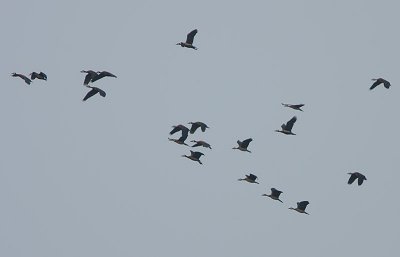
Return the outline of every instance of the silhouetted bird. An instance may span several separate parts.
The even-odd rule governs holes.
[[[182,47],[191,48],[195,50],[199,49],[194,46],[193,45],[194,38],[198,31],[196,28],[195,30],[191,31],[187,36],[186,42],[181,42],[176,44],[176,45],[180,45]]]
[[[252,152],[247,149],[247,148],[249,144],[249,143],[254,139],[251,138],[247,139],[243,141],[238,140],[237,142],[238,146],[239,147],[234,147],[231,149],[237,149],[242,151],[246,151],[250,153]]]
[[[367,178],[362,174],[358,172],[353,172],[355,173],[349,173],[347,174],[351,175],[348,181],[348,184],[352,184],[357,178],[358,180],[358,184],[359,186],[362,185],[364,180],[367,180]]]
[[[197,122],[191,122],[187,123],[192,125],[190,129],[190,133],[192,134],[200,127],[203,133],[204,131],[205,133],[206,128],[210,128],[204,123],[199,121]]]
[[[91,82],[94,82],[102,78],[107,77],[112,77],[116,78],[118,77],[113,74],[107,71],[103,71],[99,72],[98,70],[96,77],[95,75],[91,80]]]
[[[307,206],[310,203],[307,201],[300,201],[302,202],[297,202],[297,208],[290,207],[289,209],[295,210],[296,211],[300,213],[310,214],[305,211],[305,210]]]
[[[371,80],[375,81],[371,87],[370,86],[370,90],[374,89],[377,86],[383,83],[383,84],[385,88],[389,89],[390,85],[391,86],[390,82],[382,78],[377,78],[379,79],[373,79]]]
[[[25,75],[16,73],[14,73],[10,74],[14,77],[19,77],[25,81],[25,84],[26,82],[29,86],[30,85],[32,81],[27,77]]]
[[[187,135],[189,134],[183,135],[182,133],[182,136],[178,139],[168,138],[168,140],[175,142],[175,143],[188,146],[185,142],[186,138],[187,140]]]
[[[300,108],[302,107],[305,105],[303,104],[295,104],[297,105],[291,104],[286,104],[282,103],[282,104],[284,107],[288,107],[293,109],[295,110],[304,111]]]
[[[87,73],[87,75],[85,77],[83,85],[88,85],[91,81],[94,78],[98,75],[97,72],[96,72],[92,70],[82,70],[81,73]]]
[[[100,88],[89,86],[86,87],[91,88],[91,89],[86,95],[83,99],[83,101],[85,101],[91,97],[97,94],[98,93],[103,97],[107,96],[106,95],[106,92],[100,89]]]
[[[264,194],[261,196],[266,196],[271,198],[271,199],[279,201],[283,203],[279,198],[279,197],[282,192],[283,191],[280,191],[274,188],[271,188],[271,193],[270,195]]]
[[[291,131],[295,122],[296,122],[297,118],[295,115],[293,118],[289,120],[286,124],[282,124],[281,127],[283,129],[279,130],[274,130],[277,132],[278,132],[288,135],[297,135],[291,132],[293,131]]]
[[[40,73],[32,72],[31,74],[30,72],[31,78],[32,80],[36,79],[47,80],[47,75],[45,73],[41,72]]]
[[[190,156],[186,155],[182,155],[182,157],[185,157],[191,160],[196,161],[200,164],[201,164],[203,163],[199,160],[202,155],[204,155],[203,153],[199,152],[190,151],[191,153],[191,155]]]
[[[192,140],[191,142],[194,142],[195,144],[191,146],[194,147],[202,146],[206,148],[212,149],[210,145],[211,144],[206,143],[208,142],[203,141],[199,140],[201,141]]]
[[[249,175],[246,175],[246,178],[241,178],[237,180],[240,181],[246,181],[250,183],[253,183],[260,184],[256,181],[257,177],[257,176],[253,174],[250,173]]]

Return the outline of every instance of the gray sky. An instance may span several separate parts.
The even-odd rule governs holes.
[[[0,255],[10,257],[164,256],[185,257],[224,256],[228,257],[289,256],[299,253],[312,257],[363,256],[396,256],[400,224],[398,220],[398,135],[400,124],[397,120],[399,89],[398,67],[400,38],[398,32],[400,3],[396,1],[210,1],[69,1],[61,3],[42,1],[7,1],[0,10],[0,24],[2,35],[0,112],[2,117],[0,156]],[[211,127],[205,133],[197,132],[187,140],[204,139],[213,146],[213,150],[203,149],[202,165],[179,156],[189,153],[190,148],[167,141],[171,125],[201,120]],[[85,102],[80,101],[88,90],[84,87],[82,69],[107,70],[119,76],[98,81],[94,84],[107,92],[107,98],[96,96]],[[48,82],[35,81],[28,87],[19,79],[10,77],[11,72],[27,73],[43,70],[48,76]],[[194,43],[200,50],[186,49],[176,46],[194,27],[199,30]],[[294,115],[299,118],[293,129],[297,136],[287,136],[273,132]],[[368,179],[361,187],[347,184],[348,172],[363,172]],[[260,196],[272,187],[282,190],[283,204]],[[384,77],[394,85],[388,90],[380,86],[370,92],[371,78]],[[301,200],[310,200],[307,216],[287,209]],[[241,139],[254,138],[249,147],[251,154],[230,149]],[[250,172],[258,175],[260,186],[236,181]],[[303,113],[282,107],[281,102],[306,104]]]

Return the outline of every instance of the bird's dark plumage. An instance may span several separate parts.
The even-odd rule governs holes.
[[[88,85],[91,81],[94,78],[98,75],[97,72],[96,72],[92,70],[83,70],[80,72],[84,73],[88,73],[87,74],[85,77],[83,85]]]
[[[179,45],[182,47],[191,48],[195,50],[197,50],[197,47],[193,46],[193,44],[194,38],[198,31],[196,28],[195,30],[194,30],[187,34],[187,37],[186,42],[181,42],[176,44]]]
[[[283,106],[291,108],[295,110],[297,110],[304,111],[300,108],[304,106],[304,104],[286,104],[282,103]]]
[[[91,82],[94,82],[102,78],[107,77],[112,77],[116,78],[118,77],[113,74],[107,71],[100,71],[102,72],[97,72],[97,76],[96,74],[91,80]]]
[[[27,77],[25,75],[16,73],[14,73],[10,74],[14,77],[19,77],[24,80],[26,84],[30,85],[32,81]]]
[[[97,94],[98,93],[103,97],[107,96],[106,95],[106,92],[102,90],[99,88],[95,87],[87,86],[88,88],[92,88],[91,89],[86,95],[83,99],[83,101],[85,101],[91,97]]]
[[[363,184],[364,180],[367,180],[367,178],[362,174],[358,172],[353,172],[355,173],[349,173],[347,174],[351,175],[348,181],[348,184],[352,184],[357,178],[358,180],[358,184],[359,186]]]
[[[29,75],[31,75],[31,79],[33,80],[37,78],[37,79],[46,80],[47,80],[47,75],[45,73],[41,72],[39,73],[33,72]]]
[[[192,125],[190,129],[190,133],[192,134],[200,127],[203,132],[205,132],[206,128],[210,128],[204,123],[199,121],[197,122],[190,122],[188,123]]]
[[[379,79],[371,79],[375,81],[371,87],[370,86],[370,90],[374,89],[374,88],[383,83],[384,87],[387,89],[389,89],[390,85],[391,86],[390,82],[382,78],[377,78]]]

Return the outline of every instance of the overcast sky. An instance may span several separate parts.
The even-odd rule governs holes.
[[[139,256],[197,257],[212,256],[238,257],[287,256],[296,255],[314,257],[360,256],[368,257],[397,255],[400,224],[398,217],[399,143],[398,105],[399,101],[399,1],[333,1],[144,1],[7,1],[0,10],[1,45],[0,76],[2,91],[0,102],[1,127],[0,140],[0,256],[15,257],[112,257]],[[210,128],[205,132],[198,131],[187,140],[202,139],[212,144],[213,150],[201,148],[203,166],[180,155],[189,154],[191,148],[168,141],[170,126],[203,120]],[[106,91],[107,97],[95,96],[82,103],[88,89],[84,87],[82,69],[107,70],[119,77],[100,79],[93,84]],[[36,80],[28,87],[23,80],[9,76],[13,72],[27,74],[42,71],[48,75],[48,82]],[[199,30],[194,42],[199,51],[176,46],[195,27]],[[295,137],[273,132],[295,115],[298,119],[293,129]],[[347,184],[348,172],[362,172],[369,179],[361,186]],[[385,77],[393,84],[389,91],[380,85],[370,92],[371,78]],[[282,190],[282,203],[260,196],[272,187]],[[250,153],[232,150],[238,140],[254,138],[249,147]],[[310,202],[306,215],[287,209],[303,199]],[[260,185],[236,180],[250,173],[257,174]],[[284,107],[281,103],[304,103],[304,113]]]

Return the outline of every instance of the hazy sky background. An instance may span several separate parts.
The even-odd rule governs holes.
[[[156,256],[192,257],[217,256],[233,257],[290,256],[295,255],[315,257],[360,256],[395,256],[398,252],[399,228],[399,136],[398,106],[399,100],[399,1],[394,1],[126,1],[6,1],[0,11],[1,44],[0,75],[2,90],[0,102],[1,121],[0,174],[0,257],[95,257]],[[212,150],[201,148],[203,166],[180,156],[191,149],[168,141],[170,126],[191,121],[203,121],[211,128],[204,133],[198,131],[187,139],[204,139],[212,145]],[[119,78],[105,78],[93,83],[107,92],[106,99],[97,95],[85,102],[81,101],[88,89],[84,87],[82,69],[108,70]],[[13,72],[28,74],[33,71],[44,71],[48,76],[48,82],[36,80],[28,87],[21,79],[9,76]],[[294,115],[299,117],[293,129],[295,137],[273,132]],[[186,34],[196,27],[199,31],[194,42],[199,51],[174,45],[186,39]],[[348,172],[361,171],[369,179],[361,186],[347,184]],[[370,92],[371,78],[387,78],[393,84],[389,91],[380,86]],[[272,186],[283,191],[283,204],[260,195],[268,192]],[[255,140],[249,146],[251,154],[231,149],[237,142],[250,137]],[[309,200],[308,216],[287,209],[301,200]],[[259,185],[236,181],[250,172],[259,176]],[[281,106],[281,102],[305,104],[304,112],[298,112]]]

